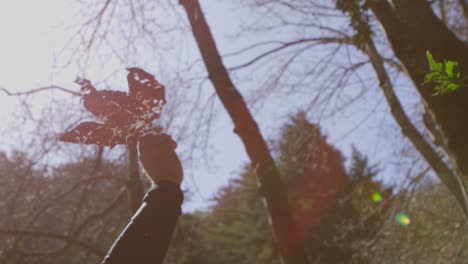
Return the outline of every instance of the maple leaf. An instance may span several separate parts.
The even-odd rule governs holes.
[[[65,142],[80,144],[95,144],[101,146],[106,146],[113,147],[118,144],[128,144],[135,141],[141,135],[145,132],[151,129],[152,121],[160,117],[162,109],[166,102],[165,95],[165,87],[158,82],[154,76],[139,68],[126,68],[129,72],[127,76],[129,89],[129,93],[120,91],[108,90],[97,90],[88,79],[77,78],[75,82],[81,86],[81,91],[84,93],[82,98],[84,107],[91,113],[102,121],[100,122],[93,122],[87,121],[81,123],[76,127],[62,135],[59,140]]]

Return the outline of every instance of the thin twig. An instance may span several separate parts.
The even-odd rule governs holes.
[[[81,96],[82,94],[66,88],[55,85],[50,85],[52,86],[47,86],[41,87],[26,91],[18,92],[12,92],[2,87],[0,87],[0,90],[4,91],[7,95],[12,96],[16,96],[27,95],[31,94],[48,90],[57,90],[71,94],[75,96]]]
[[[81,241],[75,239],[71,237],[59,234],[56,234],[39,231],[18,230],[14,229],[0,229],[0,235],[26,236],[30,236],[43,237],[55,239],[64,241],[68,243],[82,248],[102,259],[104,257],[105,253],[100,250]]]

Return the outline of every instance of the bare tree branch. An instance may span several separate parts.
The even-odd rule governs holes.
[[[12,96],[16,96],[27,95],[31,94],[48,90],[57,90],[71,94],[75,96],[81,96],[82,94],[78,92],[73,91],[73,90],[58,86],[54,85],[50,85],[52,86],[47,86],[41,87],[34,89],[26,91],[18,92],[12,92],[4,88],[0,87],[0,90],[4,91],[7,95]]]
[[[80,233],[82,233],[89,225],[91,223],[100,219],[111,213],[117,206],[121,205],[123,200],[125,197],[126,190],[122,190],[117,196],[110,204],[107,208],[97,213],[90,215],[79,224],[79,226],[70,234],[74,237],[78,237]],[[46,256],[55,255],[60,255],[73,245],[67,242],[64,246],[58,249],[51,252],[37,252],[25,254],[28,256],[41,256],[48,255]]]
[[[243,64],[229,68],[228,70],[231,71],[235,70],[249,66],[262,59],[279,51],[293,46],[311,42],[315,42],[318,44],[327,44],[331,43],[340,44],[346,43],[351,45],[353,42],[352,38],[338,37],[323,37],[321,38],[306,38],[293,41],[284,43],[280,46],[276,48],[272,49],[261,54],[249,61]]]
[[[26,236],[41,237],[50,238],[63,241],[75,246],[82,248],[102,259],[105,255],[105,253],[94,247],[87,244],[86,243],[65,235],[49,233],[46,232],[36,231],[20,230],[12,229],[0,229],[0,235],[15,236]]]

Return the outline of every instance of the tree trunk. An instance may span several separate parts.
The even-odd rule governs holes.
[[[284,262],[290,264],[295,263],[307,263],[307,259],[304,251],[303,242],[294,248],[290,248],[287,242],[291,220],[291,212],[284,185],[282,181],[278,170],[267,146],[265,141],[260,132],[257,125],[247,107],[241,95],[230,78],[218,52],[216,45],[198,1],[196,0],[180,0],[180,4],[184,7],[191,25],[193,34],[198,45],[203,60],[209,74],[209,77],[222,103],[229,114],[235,126],[235,131],[240,137],[253,164],[257,169],[257,175],[261,185],[262,194],[265,196],[273,227],[280,249],[281,254]]]
[[[422,85],[425,75],[430,71],[425,54],[428,49],[438,61],[445,59],[459,61],[462,74],[468,74],[468,47],[453,34],[437,17],[426,0],[392,0],[393,6],[386,0],[379,1],[370,1],[371,9],[383,27],[395,54],[404,66],[409,76],[422,97],[424,102],[439,126],[443,139],[443,146],[457,171],[467,180],[468,172],[468,123],[464,119],[464,115],[468,113],[468,88],[464,87],[452,93],[434,96],[433,84]]]
[[[458,174],[453,172],[443,161],[436,152],[411,122],[409,118],[406,114],[396,94],[395,93],[389,77],[385,69],[383,61],[378,52],[372,39],[370,38],[366,38],[366,45],[364,51],[368,56],[379,80],[379,85],[390,108],[392,115],[401,128],[402,132],[409,140],[431,167],[441,180],[455,197],[459,203],[464,213],[468,216],[467,196],[461,182]]]

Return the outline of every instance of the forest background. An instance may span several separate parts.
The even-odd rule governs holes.
[[[450,60],[459,62],[461,73],[467,72],[468,4],[465,0],[409,1],[280,1],[258,0],[226,1],[182,1],[49,1],[2,4],[0,30],[3,34],[0,55],[0,79],[2,110],[0,172],[0,263],[98,263],[135,210],[149,185],[138,166],[134,147],[118,146],[112,149],[59,143],[57,136],[84,119],[93,119],[82,107],[78,86],[72,82],[78,75],[92,80],[99,89],[127,90],[125,66],[138,66],[154,74],[167,88],[168,104],[156,124],[177,140],[186,175],[183,186],[186,196],[183,212],[166,263],[278,263],[284,249],[290,246],[313,263],[462,263],[467,256],[466,235],[468,143],[465,136],[468,125],[463,120],[468,90],[464,86],[448,94],[437,94],[434,82],[423,82],[431,69],[425,54],[429,50],[437,61]],[[284,232],[290,217],[298,225],[291,233]],[[290,214],[282,217],[277,208],[286,203]],[[210,33],[217,46],[209,42]]]

